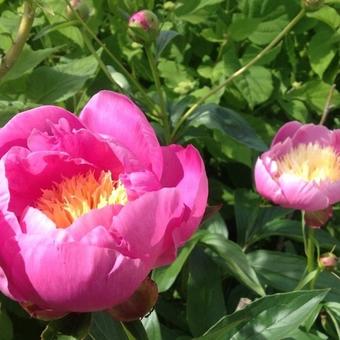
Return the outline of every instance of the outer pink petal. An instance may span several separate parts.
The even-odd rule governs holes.
[[[319,184],[320,190],[325,193],[325,194],[328,198],[330,203],[330,205],[337,203],[340,201],[340,181],[332,182],[328,182],[324,181]]]
[[[26,301],[33,298],[39,301],[39,299],[26,274],[25,267],[20,255],[20,249],[16,240],[16,236],[20,233],[20,227],[14,214],[9,212],[5,213],[1,211],[0,214],[0,289],[4,294],[13,299],[19,301]]]
[[[75,159],[64,153],[51,151],[30,153],[28,150],[20,147],[13,147],[3,158],[5,163],[6,175],[9,185],[11,199],[9,208],[20,216],[24,209],[29,205],[34,205],[35,201],[42,195],[42,189],[50,188],[54,182],[59,182],[65,177],[69,177],[95,169],[92,165],[87,163],[81,159]]]
[[[255,167],[254,174],[255,180],[255,184],[257,192],[265,198],[277,204],[288,205],[286,199],[278,182],[272,178],[272,174],[269,169],[265,165],[262,158],[258,158]]]
[[[37,129],[41,131],[50,131],[51,122],[56,124],[61,118],[66,119],[71,127],[77,129],[81,128],[83,126],[76,116],[61,108],[53,106],[41,106],[41,107],[29,110],[18,114],[11,119],[4,127],[0,129],[0,156],[7,152],[12,146],[27,146],[26,140],[31,133],[33,129]]]
[[[152,170],[159,176],[162,170],[162,156],[159,144],[155,134],[151,126],[140,109],[127,97],[118,93],[107,91],[101,91],[91,98],[80,114],[80,120],[91,130],[110,137],[116,142],[128,149],[136,156],[146,169]]]
[[[337,129],[332,131],[332,140],[331,144],[336,152],[340,155],[340,129]]]
[[[107,309],[122,302],[135,291],[151,269],[149,262],[125,257],[112,249],[91,246],[76,242],[66,243],[42,238],[36,235],[32,236],[26,235],[19,240],[22,259],[25,265],[27,275],[32,285],[36,290],[39,296],[39,301],[30,301],[42,308],[48,308],[62,312],[83,312]]]
[[[184,205],[177,189],[171,188],[164,188],[155,192],[146,193],[134,201],[130,202],[122,209],[118,215],[113,218],[113,230],[117,231],[122,238],[127,242],[129,250],[129,256],[155,260],[161,253],[169,247],[170,238],[173,228],[177,227],[181,223],[184,210]]]
[[[302,124],[296,121],[292,121],[283,125],[278,131],[273,139],[271,146],[271,147],[278,143],[282,143],[283,142],[288,138],[292,138],[297,130],[302,126]]]
[[[283,174],[279,179],[279,183],[286,198],[288,203],[285,207],[292,208],[309,211],[313,211],[325,209],[330,205],[330,201],[323,191],[321,191],[316,183],[312,182],[307,182],[300,179],[295,176],[287,174]]]
[[[310,124],[304,125],[298,129],[292,139],[292,143],[294,148],[300,144],[317,143],[321,146],[329,146],[332,141],[332,132],[322,125],[317,125]]]
[[[186,219],[185,223],[175,230],[173,235],[176,246],[181,246],[185,241],[189,239],[194,232],[198,227],[201,221],[207,205],[208,191],[208,182],[203,161],[198,151],[191,145],[179,150],[178,146],[174,147],[168,147],[174,151],[182,169],[183,176],[176,186],[181,195],[181,198],[186,206],[190,210],[186,212],[190,215]],[[175,172],[175,169],[172,169],[172,162],[163,166],[170,172]]]
[[[88,130],[82,129],[74,131],[66,131],[59,128],[55,127],[55,134],[47,136],[36,129],[31,135],[28,140],[28,145],[31,151],[60,151],[68,153],[73,158],[81,158],[95,165],[102,170],[110,170],[112,174],[113,178],[117,179],[119,174],[121,173],[123,169],[121,163],[108,143]]]

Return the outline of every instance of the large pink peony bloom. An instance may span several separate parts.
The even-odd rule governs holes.
[[[82,111],[79,118],[64,109],[52,106],[45,106],[20,113],[8,122],[0,131],[0,289],[5,295],[37,310],[52,311],[51,315],[107,309],[122,302],[132,295],[151,270],[155,267],[170,263],[175,257],[176,251],[196,230],[202,218],[207,202],[207,180],[203,162],[197,150],[192,145],[185,148],[178,145],[160,147],[152,128],[139,108],[123,95],[103,90],[93,97]]]
[[[325,126],[309,124],[305,125],[294,121],[286,124],[280,129],[274,138],[270,150],[261,155],[256,162],[255,171],[256,190],[267,199],[284,207],[310,211],[324,210],[340,200],[340,130],[329,131]]]

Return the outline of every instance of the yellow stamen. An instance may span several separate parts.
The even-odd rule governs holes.
[[[52,220],[55,222],[58,228],[65,228],[72,224],[74,220],[94,209],[116,204],[125,205],[128,200],[126,191],[122,183],[118,181],[113,181],[111,175],[110,171],[105,172],[103,171],[97,180],[93,172],[77,175],[71,178],[64,179],[61,183],[55,184],[51,189],[43,190],[42,195],[37,202],[36,206]]]
[[[278,170],[280,174],[286,173],[294,175],[306,181],[314,181],[318,183],[326,180],[332,182],[340,180],[340,157],[332,147],[323,147],[318,144],[308,143],[310,144],[300,144],[285,155],[278,161]]]

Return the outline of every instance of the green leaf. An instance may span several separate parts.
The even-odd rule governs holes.
[[[183,248],[180,251],[175,261],[171,265],[155,269],[152,273],[152,279],[156,282],[158,289],[160,293],[165,291],[169,289],[175,281],[187,259],[195,246],[199,240],[202,234],[200,233],[196,233],[191,240],[187,242]]]
[[[179,33],[175,31],[170,30],[168,31],[161,31],[158,37],[157,36],[156,47],[156,58],[159,58],[162,53],[168,45],[175,37],[179,35]]]
[[[27,47],[22,52],[17,60],[14,65],[4,77],[1,82],[3,82],[16,79],[20,77],[26,73],[30,71],[44,60],[49,57],[60,49],[60,47],[51,48],[36,50],[35,51]]]
[[[254,302],[243,309],[231,315],[227,316],[220,321],[201,338],[207,340],[244,339],[261,340],[265,339],[276,340],[282,339],[283,335],[287,336],[297,330],[302,323],[307,319],[315,308],[323,300],[327,293],[325,290],[313,290],[311,291],[304,291],[276,294],[264,297]]]
[[[244,40],[245,39],[257,28],[261,21],[260,19],[254,18],[238,18],[235,20],[233,20],[232,24],[229,26],[228,31],[233,40],[238,41]]]
[[[229,240],[223,239],[220,236],[211,234],[208,234],[199,241],[203,244],[208,247],[220,257],[223,261],[223,263],[228,270],[235,278],[261,296],[266,295],[261,285],[255,272],[249,263],[246,256],[240,247],[235,243]]]
[[[111,316],[107,313],[103,312],[92,313],[91,328],[90,326],[89,335],[91,340],[110,340],[114,339],[125,340],[129,340],[126,334],[122,325],[119,321],[113,320]]]
[[[304,257],[299,256],[287,253],[277,252],[264,250],[260,250],[247,254],[249,262],[259,276],[263,284],[267,284],[272,287],[280,291],[289,291],[295,289],[304,274],[306,266],[306,261]],[[315,284],[315,288],[326,289],[331,289],[326,297],[327,301],[340,301],[340,286],[339,284],[340,280],[329,272],[322,272],[318,277]]]
[[[0,340],[13,340],[13,328],[12,323],[10,319],[2,307],[0,310]]]
[[[191,117],[190,122],[191,125],[197,127],[202,125],[212,129],[216,129],[228,135],[240,143],[259,151],[263,151],[267,149],[267,147],[262,140],[258,137],[253,129],[243,117],[234,111],[214,104],[202,105]]]
[[[60,64],[54,67],[43,66],[35,69],[29,78],[28,83],[29,81],[28,95],[31,100],[41,104],[50,104],[56,102],[62,101],[67,99],[79,91],[84,85],[87,80],[95,75],[98,66],[97,61],[92,55],[81,59],[73,60],[71,62],[64,64]]]
[[[156,311],[154,309],[149,315],[145,317],[141,320],[149,339],[151,340],[153,339],[162,340],[161,330]]]
[[[325,26],[320,28],[312,38],[310,41],[309,48],[308,47],[309,56],[312,68],[317,75],[321,78],[328,67],[332,61],[336,54],[336,51],[333,46],[332,40],[332,36],[333,32],[330,28]]]
[[[269,99],[273,91],[272,75],[270,70],[262,66],[254,66],[249,69],[241,76],[235,79],[235,83],[237,88],[242,94],[244,98],[247,102],[251,109],[253,109],[255,105],[260,104],[264,102]]]
[[[78,314],[72,313],[61,319],[55,320],[50,322],[41,335],[41,340],[77,340],[83,339],[87,336],[90,326],[91,314],[85,313]]]
[[[318,20],[325,23],[335,30],[340,26],[340,16],[338,12],[333,8],[325,5],[326,6],[322,6],[319,10],[311,12],[307,12],[307,16]]]
[[[186,308],[188,324],[191,331],[194,336],[198,336],[201,335],[220,319],[226,312],[222,288],[222,282],[221,274],[218,267],[201,249],[197,249],[192,254],[189,261],[189,271],[187,291],[187,303]]]

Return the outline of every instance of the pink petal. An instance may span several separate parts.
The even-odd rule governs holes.
[[[255,184],[257,192],[265,198],[277,204],[287,205],[286,199],[278,182],[274,180],[273,175],[275,175],[274,168],[270,172],[270,167],[266,167],[262,159],[263,158],[258,158],[255,167],[254,174],[255,180]]]
[[[15,212],[19,217],[28,205],[33,206],[35,202],[42,194],[42,189],[50,188],[55,182],[61,182],[64,177],[68,178],[81,173],[85,173],[96,168],[81,159],[74,159],[62,152],[45,151],[30,153],[28,150],[21,147],[13,147],[3,158],[5,163],[6,175],[8,182],[11,197],[10,206],[10,210]]]
[[[52,239],[45,239],[38,236],[30,236],[26,235],[19,240],[22,258],[29,280],[39,296],[38,303],[31,298],[31,302],[36,304],[41,308],[47,308],[62,312],[83,312],[107,309],[122,302],[134,292],[145,278],[150,270],[150,264],[146,261],[125,257],[112,249],[86,245],[75,242],[56,242]]]
[[[283,174],[279,179],[280,186],[287,200],[287,205],[282,205],[288,208],[291,208],[309,211],[313,211],[325,209],[330,205],[330,201],[323,191],[321,191],[316,183],[312,182],[307,182],[295,176],[288,174]]]
[[[271,146],[271,147],[278,143],[282,143],[283,142],[288,138],[292,138],[296,132],[302,125],[302,124],[296,121],[292,121],[283,125],[278,131],[273,139]]]
[[[319,186],[321,191],[325,193],[325,194],[328,198],[331,205],[336,203],[340,201],[340,181],[332,182],[325,181],[321,182]]]
[[[56,123],[61,119],[65,119],[72,128],[79,129],[83,126],[76,116],[62,108],[51,106],[41,106],[41,107],[32,109],[15,115],[4,127],[0,129],[0,157],[4,154],[13,146],[21,146],[26,147],[27,145],[26,140],[34,128],[41,131],[50,131],[50,127],[51,123]]]
[[[177,227],[181,222],[182,215],[184,211],[184,205],[177,190],[172,188],[164,188],[159,191],[147,193],[135,200],[130,202],[122,209],[118,215],[113,218],[113,227],[129,245],[129,256],[142,258],[144,259],[149,258],[155,260],[169,245],[170,240],[173,228]]]
[[[300,144],[310,144],[308,143],[317,144],[321,146],[330,146],[332,139],[332,134],[330,130],[323,126],[319,125],[307,124],[309,125],[303,125],[295,134],[292,139],[293,147],[297,147]]]
[[[53,135],[47,135],[36,130],[29,136],[28,143],[30,150],[35,151],[61,151],[67,153],[73,158],[81,158],[95,165],[102,170],[110,170],[113,178],[118,179],[118,175],[122,172],[123,168],[121,163],[108,143],[88,130],[82,129],[74,131],[66,131],[54,126],[55,131]]]
[[[178,179],[178,174],[182,174],[182,178],[178,182],[175,187],[179,190],[182,200],[187,208],[186,217],[182,224],[174,230],[173,237],[176,247],[183,245],[184,242],[187,241],[198,227],[201,221],[207,205],[208,191],[208,182],[203,161],[198,151],[191,145],[190,145],[185,148],[180,148],[177,146],[172,146],[168,147],[166,153],[174,152],[172,157],[167,156],[166,159],[172,161],[169,163],[165,163],[164,167],[163,180],[174,183],[176,175]],[[172,178],[164,172],[173,172]],[[179,164],[174,160],[176,155]],[[178,166],[180,163],[181,169]]]
[[[80,114],[80,120],[92,131],[111,137],[114,142],[118,143],[131,151],[146,169],[154,171],[159,177],[162,170],[162,154],[155,134],[151,126],[140,109],[127,97],[118,93],[107,91],[101,91],[91,98]]]

